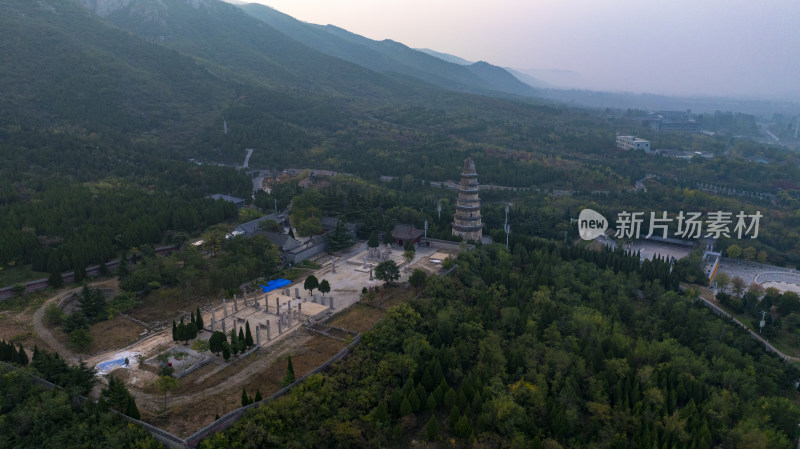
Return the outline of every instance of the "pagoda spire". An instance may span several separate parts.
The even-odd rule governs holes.
[[[480,209],[479,188],[474,161],[470,158],[466,158],[464,162],[463,170],[461,174],[461,180],[458,189],[458,195],[452,230],[453,235],[457,235],[461,237],[465,240],[470,240],[479,241],[482,236],[482,225]]]

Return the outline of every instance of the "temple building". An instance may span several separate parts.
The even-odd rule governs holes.
[[[454,215],[454,222],[452,226],[452,233],[461,237],[465,240],[469,240],[480,241],[482,236],[482,226],[480,209],[479,188],[474,161],[470,158],[466,158],[464,162],[463,170],[461,174],[461,180],[458,189],[459,192],[457,200],[456,211]]]

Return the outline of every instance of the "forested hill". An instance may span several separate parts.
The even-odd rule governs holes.
[[[461,254],[452,277],[430,277],[421,300],[392,309],[383,321],[364,337],[354,354],[325,374],[311,376],[284,398],[251,411],[231,429],[208,439],[200,447],[436,447],[677,449],[748,448],[794,448],[800,411],[795,383],[800,374],[796,368],[769,354],[750,336],[687,297],[662,287],[670,278],[667,262],[638,264],[638,258],[617,254],[595,252],[514,236],[510,252],[498,244]]]
[[[168,48],[148,43],[102,21],[73,1],[50,1],[2,0],[0,4],[0,89],[4,97],[0,105],[0,125],[9,125],[50,129],[55,128],[74,133],[109,132],[122,136],[157,130],[169,129],[175,133],[218,113],[222,105],[236,98],[237,90],[231,82],[221,80],[197,61]]]
[[[411,76],[446,89],[479,93],[500,93],[529,96],[536,95],[536,90],[521,82],[502,68],[481,62],[466,66],[449,62],[421,51],[412,49],[401,43],[389,40],[375,41],[331,25],[323,26],[301,22],[272,8],[262,5],[253,3],[240,6],[244,11],[290,37],[323,53],[351,62],[380,73],[389,73],[394,72]]]

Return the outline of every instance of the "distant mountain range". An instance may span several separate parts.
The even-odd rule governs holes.
[[[322,53],[339,58],[380,73],[396,73],[413,77],[445,89],[484,94],[508,94],[524,96],[533,96],[537,94],[536,90],[519,80],[502,68],[483,62],[462,64],[462,60],[454,62],[443,59],[440,55],[432,55],[391,40],[378,41],[372,40],[331,25],[322,26],[299,21],[270,7],[258,4],[249,4],[240,6],[244,11],[286,35]]]

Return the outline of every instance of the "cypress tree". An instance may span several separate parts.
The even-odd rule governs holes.
[[[245,337],[245,343],[247,347],[250,347],[254,345],[253,336],[252,338],[251,330],[249,325],[249,321],[246,321],[246,325],[245,330],[246,328]]]
[[[178,338],[177,326],[175,320],[173,320],[172,323],[172,337],[173,341],[177,342],[178,340],[177,336]]]
[[[133,397],[134,396],[128,396],[126,415],[132,418],[139,420],[141,417],[140,413]]]
[[[197,307],[196,314],[196,323],[198,331],[202,330],[204,328],[204,324],[201,312],[199,308],[200,307]]]
[[[243,407],[248,405],[251,403],[249,398],[248,397],[244,388],[243,386],[242,392],[241,403]]]
[[[403,399],[403,400],[400,407],[400,416],[403,417],[412,414],[413,412],[412,406],[408,398],[407,397]]]
[[[190,314],[190,322],[191,324],[195,324],[196,323],[195,318],[194,311],[191,311]]]
[[[288,362],[286,374],[281,383],[282,386],[287,386],[291,384],[296,380],[292,362],[290,355],[288,358]]]
[[[127,263],[127,256],[123,253],[120,258],[120,260],[117,269],[117,274],[120,279],[127,277],[130,273]]]
[[[438,422],[434,414],[433,414],[426,425],[426,435],[429,441],[433,441],[437,439],[439,435],[439,427]]]
[[[259,402],[263,399],[259,389],[257,389],[256,394],[254,400],[254,402]]]
[[[29,361],[28,357],[24,349],[20,343],[18,346],[18,354],[17,361],[20,366],[27,366]]]
[[[246,341],[244,333],[242,327],[239,328],[238,338],[238,342],[240,346],[240,350],[246,347]]]

